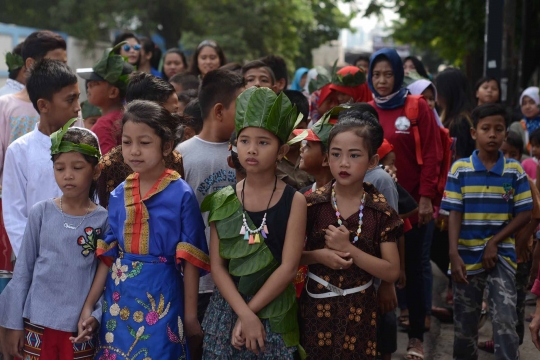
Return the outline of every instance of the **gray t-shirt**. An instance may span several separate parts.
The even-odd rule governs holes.
[[[191,186],[200,205],[206,196],[227,186],[236,184],[236,174],[235,170],[229,167],[227,159],[230,154],[228,147],[228,142],[220,143],[209,142],[201,139],[196,136],[178,145],[176,149],[182,156],[185,176],[185,181]],[[200,279],[199,292],[201,293],[212,292],[214,285],[210,273]],[[208,225],[208,213],[202,213],[206,228],[205,232],[208,244],[209,246],[210,238],[210,229]]]
[[[108,225],[107,218],[107,210],[99,206],[83,220],[83,216],[62,215],[61,211],[51,198],[37,203],[31,208],[20,251],[15,266],[13,278],[0,295],[0,326],[10,329],[23,330],[23,318],[27,318],[31,323],[53,329],[68,332],[76,332],[78,322],[84,303],[92,285],[98,262],[95,253],[97,240],[106,233]],[[101,302],[97,303],[92,315],[101,322]],[[75,230],[64,227],[64,221],[75,227],[80,224]]]
[[[378,166],[376,168],[369,170],[366,174],[364,178],[364,182],[370,183],[374,185],[380,193],[384,195],[389,205],[398,213],[398,194],[396,185],[392,178],[385,170]]]

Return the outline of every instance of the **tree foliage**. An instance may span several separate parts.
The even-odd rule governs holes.
[[[343,14],[338,7],[338,0],[140,0],[135,2],[131,0],[28,0],[22,2],[0,0],[0,22],[13,23],[18,25],[62,31],[76,37],[88,40],[90,44],[99,40],[109,41],[110,30],[129,29],[141,34],[159,33],[165,40],[167,47],[178,46],[179,42],[187,49],[193,49],[197,42],[205,38],[212,38],[222,45],[229,59],[240,62],[272,53],[284,56],[290,65],[311,66],[311,50],[328,41],[338,38],[340,29],[349,27],[350,20],[356,15],[354,7],[350,15]],[[341,2],[355,3],[353,0],[346,0]]]

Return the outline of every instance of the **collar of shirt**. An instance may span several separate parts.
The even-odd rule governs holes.
[[[10,87],[12,89],[17,91],[18,92],[24,89],[25,86],[17,81],[12,79],[7,79],[6,82],[6,86]]]
[[[499,158],[497,162],[495,164],[489,171],[490,172],[498,175],[501,176],[503,175],[505,163],[505,159],[503,154],[499,149]],[[472,159],[472,163],[475,171],[488,171],[480,159],[478,158],[478,154],[479,150],[475,150],[472,155],[471,157]]]

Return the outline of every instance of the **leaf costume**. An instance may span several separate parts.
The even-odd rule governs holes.
[[[219,251],[222,258],[228,260],[228,270],[242,297],[247,302],[257,293],[280,264],[288,217],[295,191],[292,187],[287,186],[277,204],[263,212],[269,216],[268,229],[263,230],[257,241],[248,240],[249,236],[240,231],[243,226],[243,215],[250,229],[255,229],[261,224],[262,212],[244,212],[234,188],[229,186],[206,197],[201,206],[201,212],[209,211],[209,222],[214,222],[219,239]],[[277,96],[270,89],[253,87],[243,92],[238,98],[236,104],[236,131],[238,136],[245,127],[257,127],[265,129],[276,135],[285,144],[297,122],[297,110],[283,93]],[[264,358],[293,359],[296,351],[303,357],[304,352],[299,344],[300,336],[297,315],[298,306],[296,301],[295,288],[291,282],[287,288],[257,314],[266,328],[265,351]],[[237,351],[230,344],[230,336],[236,321],[236,315],[232,309],[219,292],[215,289],[202,326],[205,330],[204,359],[232,358],[237,359],[256,359],[257,355],[248,350]]]

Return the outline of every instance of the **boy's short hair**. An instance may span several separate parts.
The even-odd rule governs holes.
[[[242,73],[242,65],[236,62],[230,62],[220,67],[220,69],[224,70],[228,70],[233,72]]]
[[[254,60],[247,63],[242,67],[241,71],[243,77],[249,70],[253,69],[262,68],[268,72],[271,79],[273,85],[276,81],[276,77],[272,69],[266,64],[263,61],[259,60]]]
[[[244,167],[241,164],[239,160],[237,149],[237,140],[236,131],[233,131],[229,141],[230,154],[232,162],[236,171],[242,173],[240,174],[246,175],[246,171]]]
[[[51,102],[54,94],[59,92],[65,87],[72,85],[77,84],[77,76],[74,71],[61,61],[46,59],[42,59],[34,65],[30,72],[30,76],[27,81],[26,87],[31,101],[35,109],[39,113],[37,103],[39,99],[45,99]]]
[[[147,100],[163,104],[167,102],[171,95],[175,93],[174,87],[169,83],[162,79],[150,74],[142,72],[135,72],[130,75],[130,80],[127,86],[125,98],[126,103],[136,100]]]
[[[48,30],[41,30],[33,33],[28,36],[23,43],[22,56],[25,62],[29,57],[37,61],[43,59],[48,52],[58,49],[66,50],[67,46],[65,40],[60,35]]]
[[[540,128],[533,131],[529,134],[529,142],[531,143],[540,144]]]
[[[182,124],[191,128],[195,131],[196,135],[200,133],[203,127],[203,120],[201,112],[200,103],[198,99],[195,99],[188,103],[184,110]]]
[[[476,130],[478,124],[481,119],[491,116],[502,116],[507,127],[508,125],[508,118],[506,110],[500,104],[494,103],[486,104],[481,105],[474,109],[471,115],[472,117],[473,125]]]
[[[174,83],[180,85],[181,85],[183,90],[189,90],[191,89],[198,90],[200,83],[197,77],[194,75],[190,73],[180,73],[172,76],[169,80],[170,83]]]
[[[202,116],[204,119],[208,118],[212,109],[217,103],[222,103],[227,109],[236,98],[236,92],[244,86],[244,81],[242,76],[236,73],[230,71],[218,69],[208,72],[202,80],[199,92],[199,98]]]
[[[193,100],[197,99],[198,97],[198,91],[194,89],[189,89],[191,90],[186,90],[179,93],[178,94],[178,100],[183,103],[188,104]]]
[[[282,57],[275,55],[269,55],[260,59],[263,62],[269,67],[271,68],[275,76],[277,81],[282,80],[280,79],[285,79],[285,90],[288,86],[288,77],[287,66],[285,61]]]
[[[19,67],[15,69],[9,71],[8,75],[9,79],[16,80],[19,75],[19,74],[22,69],[22,67]],[[16,45],[12,51],[12,54],[17,55],[22,57],[22,51],[23,43],[18,43],[20,44]]]
[[[524,145],[522,137],[517,133],[513,131],[508,131],[505,141],[507,144],[517,149],[519,153],[519,156],[521,156],[523,152],[523,149]]]
[[[293,105],[296,105],[298,112],[302,114],[303,116],[302,122],[308,122],[309,112],[309,103],[306,97],[302,92],[294,90],[288,90],[283,91],[286,96],[287,96]]]

